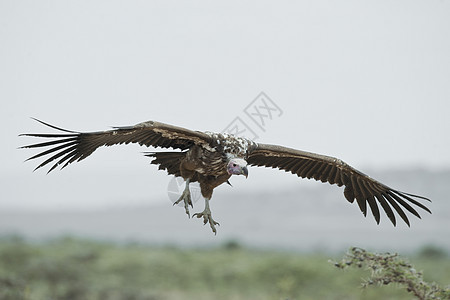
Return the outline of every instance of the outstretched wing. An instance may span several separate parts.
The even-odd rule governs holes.
[[[419,214],[410,204],[417,206],[430,213],[430,210],[413,198],[431,201],[427,198],[402,192],[393,189],[375,180],[350,166],[339,159],[331,157],[288,148],[280,146],[264,144],[257,144],[255,148],[249,152],[247,159],[248,164],[256,166],[262,166],[276,168],[295,174],[299,177],[318,180],[340,186],[345,185],[344,194],[346,199],[352,203],[356,199],[360,209],[366,217],[368,204],[377,223],[381,220],[377,202],[380,204],[393,224],[396,225],[396,220],[392,207],[406,223],[410,225],[409,221],[403,209],[403,208],[419,218]]]
[[[21,136],[27,136],[52,139],[49,141],[24,146],[20,148],[49,148],[29,158],[28,160],[35,159],[41,157],[46,157],[48,158],[34,169],[36,170],[56,160],[54,165],[50,168],[48,172],[54,170],[57,166],[62,165],[61,169],[73,162],[82,160],[94,152],[98,147],[119,144],[137,143],[141,145],[185,150],[195,144],[200,145],[205,145],[210,143],[210,136],[204,133],[153,121],[149,121],[126,127],[115,127],[111,130],[105,131],[83,133],[62,129],[39,120],[35,120],[51,128],[61,131],[61,133],[47,134],[21,134]]]

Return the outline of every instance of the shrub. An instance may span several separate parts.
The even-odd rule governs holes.
[[[345,269],[351,266],[359,268],[365,268],[371,271],[371,276],[363,282],[363,287],[367,287],[373,285],[388,285],[394,283],[404,287],[410,293],[419,299],[450,299],[450,288],[440,288],[436,283],[429,283],[424,281],[422,272],[416,270],[409,262],[402,258],[397,254],[389,254],[391,253],[380,254],[372,253],[360,248],[352,247],[341,262],[336,262],[335,266],[341,269]]]

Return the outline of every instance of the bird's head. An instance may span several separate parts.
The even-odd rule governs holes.
[[[227,170],[228,174],[233,175],[244,175],[247,179],[248,175],[247,163],[244,159],[236,158],[231,158],[228,162],[227,166]]]

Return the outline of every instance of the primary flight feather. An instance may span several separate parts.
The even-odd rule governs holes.
[[[149,121],[126,127],[115,127],[111,130],[94,132],[79,132],[63,129],[35,119],[37,121],[60,132],[49,134],[22,134],[20,135],[50,139],[44,142],[24,146],[20,148],[43,148],[47,149],[29,158],[29,160],[43,157],[44,161],[37,166],[35,170],[50,164],[49,172],[60,166],[64,168],[71,163],[85,159],[99,147],[120,144],[136,143],[146,146],[179,149],[178,151],[162,152],[150,152],[145,155],[154,159],[150,163],[159,165],[159,169],[164,169],[171,175],[183,177],[186,183],[184,191],[175,204],[183,201],[186,213],[190,216],[189,205],[193,207],[190,194],[189,183],[199,182],[202,195],[205,199],[205,209],[201,212],[193,215],[204,219],[204,224],[209,223],[214,233],[218,224],[212,217],[209,204],[214,188],[226,182],[233,175],[241,175],[248,176],[248,166],[260,166],[276,168],[295,174],[299,177],[318,180],[344,187],[344,196],[350,202],[356,201],[363,214],[367,216],[368,205],[377,223],[381,222],[379,204],[395,227],[396,223],[395,211],[409,227],[410,223],[405,210],[419,218],[421,218],[415,207],[431,212],[420,200],[431,201],[427,198],[399,191],[375,180],[336,158],[274,145],[257,143],[245,138],[223,133],[201,132],[153,121]]]

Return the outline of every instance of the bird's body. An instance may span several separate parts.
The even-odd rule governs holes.
[[[207,198],[211,198],[213,189],[225,182],[232,176],[227,170],[227,165],[230,159],[244,159],[247,155],[248,148],[255,145],[255,144],[247,139],[230,135],[211,133],[207,132],[211,139],[208,144],[200,145],[194,145],[184,152],[156,152],[148,153],[147,156],[156,158],[151,163],[160,165],[160,169],[166,169],[169,174],[182,177],[186,180],[190,178],[190,182],[199,182],[203,197]],[[164,162],[171,164],[169,168]]]
[[[62,132],[55,134],[25,134],[23,135],[53,139],[49,141],[30,145],[21,148],[33,148],[48,147],[50,148],[28,159],[34,159],[48,155],[51,156],[35,168],[37,169],[55,161],[49,172],[61,165],[63,169],[70,163],[84,159],[101,146],[110,146],[116,144],[137,143],[141,145],[166,148],[179,149],[179,151],[161,152],[150,152],[145,155],[153,158],[151,163],[159,165],[159,169],[164,169],[171,175],[183,177],[186,182],[185,190],[176,203],[183,201],[186,212],[189,216],[189,207],[192,203],[190,196],[189,183],[199,182],[202,195],[205,199],[205,210],[193,216],[203,217],[205,225],[208,222],[215,233],[217,223],[213,220],[209,206],[209,202],[216,187],[228,181],[232,175],[248,175],[247,165],[271,167],[293,173],[300,177],[318,180],[340,186],[345,185],[344,194],[347,200],[352,202],[356,199],[361,211],[366,215],[368,204],[378,224],[380,220],[379,203],[391,221],[395,226],[396,220],[392,207],[409,226],[409,221],[403,209],[420,218],[419,214],[410,204],[417,206],[428,212],[431,211],[415,199],[429,199],[395,190],[371,178],[336,158],[274,145],[256,143],[248,139],[228,134],[193,131],[180,127],[152,121],[140,123],[134,126],[114,128],[106,131],[83,133],[62,129],[38,120],[39,122]]]

